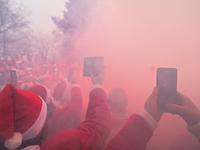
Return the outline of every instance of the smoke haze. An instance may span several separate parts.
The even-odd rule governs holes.
[[[143,107],[144,103],[156,85],[156,69],[159,67],[172,67],[178,69],[178,91],[187,96],[199,107],[200,101],[199,87],[200,83],[200,71],[199,67],[200,61],[199,57],[200,55],[200,1],[196,0],[191,1],[187,0],[178,0],[174,1],[170,0],[166,1],[158,1],[154,0],[148,1],[126,0],[128,1],[114,0],[102,1],[100,8],[93,14],[98,14],[89,30],[76,44],[76,49],[81,50],[80,54],[82,57],[91,56],[96,56],[100,55],[105,57],[106,72],[104,84],[107,94],[112,88],[119,87],[124,88],[127,92],[129,100],[129,104],[128,109],[133,113],[139,112]],[[147,147],[148,150],[152,149],[161,150],[168,150],[176,137],[184,133],[184,137],[189,137],[194,143],[198,144],[196,139],[187,133],[186,128],[186,124],[179,116],[168,114],[164,114],[154,134]]]

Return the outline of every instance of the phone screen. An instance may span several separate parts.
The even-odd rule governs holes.
[[[157,103],[159,107],[165,107],[163,106],[167,103],[172,103],[177,104],[177,99],[176,101],[177,95],[177,69],[175,68],[158,68],[157,71],[157,87],[159,91],[158,97],[157,99]]]
[[[96,58],[92,57],[85,57],[84,60],[83,75],[84,76],[91,76],[93,74],[94,66],[94,59]]]
[[[100,73],[103,67],[104,61],[104,57],[102,56],[97,56],[99,57],[95,57],[94,65],[94,69],[93,74],[94,76],[98,76]]]

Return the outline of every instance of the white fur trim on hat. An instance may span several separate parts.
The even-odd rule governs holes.
[[[43,99],[40,97],[42,100],[42,108],[40,114],[37,119],[36,121],[27,131],[23,133],[23,140],[28,140],[36,137],[41,131],[45,122],[47,113],[47,106]]]

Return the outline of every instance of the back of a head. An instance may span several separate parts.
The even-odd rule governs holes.
[[[53,95],[52,95],[54,99],[59,101],[62,97],[64,93],[67,86],[67,83],[64,81],[62,81],[58,83],[53,92]]]
[[[44,100],[47,105],[47,115],[46,119],[47,118],[46,120],[48,120],[51,116],[53,112],[56,108],[56,105],[54,103],[54,99],[53,101],[52,95],[50,91],[47,87],[40,84],[37,84],[33,85],[30,89],[29,87],[29,91],[30,91],[38,95]]]
[[[126,112],[126,108],[128,104],[128,99],[126,91],[121,88],[115,88],[111,90],[109,94],[108,101],[108,103],[110,107],[111,112],[117,113],[122,114],[120,113],[124,113]]]
[[[35,85],[30,88],[29,87],[29,91],[31,91],[35,93],[41,97],[44,101],[46,101],[47,95],[47,91],[45,87],[41,85],[37,84],[39,85]]]
[[[53,97],[55,101],[61,102],[61,104],[66,105],[70,103],[71,101],[71,88],[70,84],[67,80],[67,78],[64,79],[58,83],[54,89],[52,96]]]

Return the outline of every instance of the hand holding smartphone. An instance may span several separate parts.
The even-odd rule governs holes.
[[[157,71],[157,87],[159,91],[159,93],[157,99],[157,104],[159,109],[163,109],[164,108],[166,103],[169,103],[178,104],[177,99],[177,69],[175,68],[158,68]]]

